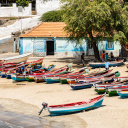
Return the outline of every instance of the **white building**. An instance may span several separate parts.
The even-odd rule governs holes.
[[[10,0],[8,3],[8,0],[4,1],[6,0],[2,0],[0,3],[0,17],[11,17],[26,16],[37,15],[41,15],[45,13],[46,12],[53,10],[56,10],[60,8],[61,4],[60,5],[60,0],[30,0],[33,2],[29,3],[28,7],[26,7],[22,8],[22,12],[19,11],[17,6],[15,2],[17,0],[12,0],[12,1]]]

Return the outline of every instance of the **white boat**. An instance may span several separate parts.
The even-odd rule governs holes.
[[[0,61],[0,62],[5,63],[15,62],[14,63],[26,62],[28,58],[32,53],[28,53],[26,54],[20,55],[6,58],[2,58]]]
[[[51,116],[61,115],[73,113],[79,112],[85,110],[87,110],[100,107],[101,106],[104,99],[104,97],[106,94],[105,92],[104,94],[94,98],[87,101],[84,101],[72,103],[64,104],[56,105],[48,106],[48,104],[44,102],[42,104],[43,107],[39,113],[39,115],[42,113],[43,109],[47,108]]]

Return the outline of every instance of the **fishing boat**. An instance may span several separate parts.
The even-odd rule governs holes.
[[[32,53],[29,53],[21,55],[5,58],[1,59],[0,62],[3,63],[7,63],[16,62],[14,63],[26,62],[28,58]]]
[[[53,75],[57,75],[62,74],[65,72],[69,72],[67,71],[65,71],[69,69],[68,65],[66,65],[62,67],[53,71],[49,72],[46,73],[38,76],[34,76],[35,83],[36,81],[37,83],[40,82],[44,82],[47,75],[48,76],[52,75],[53,78]],[[58,80],[57,79],[57,81],[58,81]]]
[[[128,83],[128,77],[116,77],[118,78],[114,77],[113,76],[114,82],[109,82],[111,83],[105,82],[101,84],[95,84],[92,86],[96,89],[95,90],[98,94],[102,94],[106,92],[106,88],[111,88],[109,87],[113,88],[111,87],[121,86],[123,83],[123,85],[127,85]]]
[[[128,89],[123,89],[117,92],[120,97],[120,98],[125,99],[123,98],[128,98]]]
[[[128,85],[121,85],[114,87],[110,87],[106,88],[106,92],[110,95],[108,96],[117,96],[119,94],[117,92],[123,89],[128,89]]]
[[[48,104],[46,103],[42,103],[43,107],[41,111],[40,110],[39,115],[41,114],[44,108],[47,108],[51,116],[61,115],[73,113],[79,112],[85,110],[89,110],[95,108],[97,108],[101,106],[103,101],[106,94],[106,93],[104,94],[94,98],[87,101],[84,101],[72,103],[65,104],[55,105],[48,106]]]
[[[45,80],[47,84],[53,83],[57,83],[60,82],[60,77],[62,74],[66,74],[70,73],[70,71],[66,71],[66,68],[65,70],[61,72],[56,74],[57,75],[48,75],[44,77],[44,81]]]
[[[67,75],[60,76],[59,80],[60,78],[60,83],[63,84],[68,84],[67,79],[68,77],[82,75],[84,73],[88,73],[88,70],[90,70],[86,67],[82,68],[77,72],[74,72],[70,73]]]
[[[77,90],[82,89],[90,88],[94,85],[92,84],[98,84],[102,83],[102,79],[100,80],[93,80],[88,82],[84,82],[73,84],[70,85],[73,90]],[[111,82],[115,80],[111,77],[110,78],[106,78],[105,77],[104,82]]]
[[[75,76],[67,78],[67,82],[70,84],[76,84],[78,82],[85,82],[92,79],[100,79],[104,77],[105,76],[109,75],[110,71],[111,73],[113,69],[107,71],[105,70],[100,72],[93,75],[88,75],[84,76],[84,75],[79,76]]]
[[[27,75],[21,74],[12,74],[11,77],[13,81],[16,81],[21,82],[22,81],[26,81],[26,77],[25,76]]]
[[[50,65],[46,68],[47,67],[45,67],[38,69],[34,70],[33,69],[34,73],[26,76],[26,79],[28,82],[35,81],[35,80],[39,75],[39,77],[42,76],[47,73],[51,71],[55,68],[56,65],[52,65],[54,64]],[[35,79],[34,80],[34,78],[35,78]]]
[[[90,62],[89,65],[90,67],[95,68],[100,68],[105,67],[105,62]],[[119,60],[117,61],[110,61],[109,64],[110,68],[112,65],[113,67],[118,66],[119,66],[123,65],[123,61],[125,60]]]

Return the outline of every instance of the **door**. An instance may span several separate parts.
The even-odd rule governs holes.
[[[46,55],[54,55],[54,41],[46,41],[46,47],[47,51],[46,49]]]
[[[92,46],[90,41],[88,39],[87,46],[87,55],[94,55],[93,47]]]
[[[32,0],[32,11],[36,11],[36,0]]]

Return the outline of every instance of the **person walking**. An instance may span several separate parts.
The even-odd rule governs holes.
[[[81,58],[81,60],[84,68],[85,61],[84,58],[84,53],[82,53]]]
[[[109,64],[108,60],[106,60],[105,64],[105,68],[108,72],[109,68]]]

